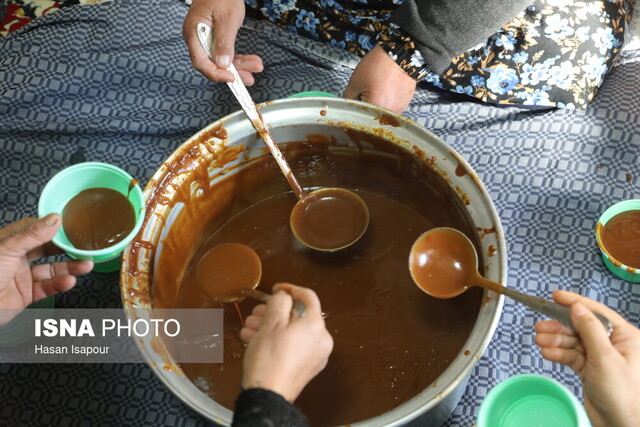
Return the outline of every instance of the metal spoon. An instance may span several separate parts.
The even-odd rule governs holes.
[[[247,297],[266,303],[271,295],[255,289],[260,282],[262,270],[261,261],[257,253],[249,246],[238,243],[224,243],[209,249],[199,260],[196,267],[196,280],[203,292],[211,299],[218,302],[238,302]],[[299,317],[305,317],[305,306],[302,301],[293,300],[293,308]]]
[[[302,189],[286,160],[274,141],[252,99],[233,64],[227,69],[234,75],[234,82],[228,82],[228,85],[253,125],[261,137],[283,173],[298,200],[293,209],[290,219],[290,225],[295,236],[299,241],[310,248],[322,251],[335,251],[348,247],[360,239],[368,227],[369,213],[366,203],[355,193],[348,190],[334,187],[324,188],[307,193]],[[215,61],[213,51],[213,32],[209,26],[199,22],[197,29],[199,40],[212,61]]]
[[[409,268],[414,282],[426,293],[437,298],[451,298],[461,294],[471,286],[478,286],[494,292],[505,295],[523,304],[536,311],[546,315],[575,330],[571,321],[570,308],[545,299],[536,297],[504,287],[497,283],[481,276],[478,272],[478,264],[477,253],[471,241],[461,232],[452,228],[443,227],[433,229],[422,234],[416,241],[411,250],[409,258]],[[613,329],[609,320],[604,316],[594,313],[603,325],[609,336]]]

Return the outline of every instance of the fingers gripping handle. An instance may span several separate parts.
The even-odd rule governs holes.
[[[254,299],[263,303],[267,303],[271,295],[263,292],[256,289],[249,289],[242,291],[242,294],[247,297]],[[306,313],[306,307],[303,302],[298,300],[294,300],[292,310],[298,317],[305,317]]]
[[[228,83],[231,90],[239,102],[241,106],[252,122],[260,120],[256,107],[233,64],[230,64],[227,70],[231,72],[234,77],[234,81]],[[214,36],[212,29],[207,25],[203,23],[198,23],[197,30],[198,37],[202,46],[208,54],[210,59],[215,63],[214,52],[213,54]]]
[[[293,300],[293,310],[298,316],[299,317],[305,317],[306,313],[306,308],[305,304],[301,301],[297,300]]]
[[[575,331],[575,329],[571,320],[570,307],[559,304],[549,300],[521,293],[509,288],[501,287],[499,291],[504,294],[520,302],[534,310],[546,315],[556,320],[565,326]],[[595,312],[594,314],[602,324],[606,331],[608,336],[611,335],[613,328],[611,322],[604,316]]]
[[[234,75],[234,81],[227,83],[232,92],[240,104],[241,108],[246,114],[264,141],[283,173],[290,181],[298,198],[302,197],[303,193],[302,189],[295,179],[289,165],[281,152],[276,146],[275,142],[267,129],[259,112],[256,106],[233,64],[226,69]],[[202,46],[208,54],[210,59],[215,63],[213,50],[214,36],[212,29],[207,25],[203,23],[199,23],[197,27],[197,34]]]

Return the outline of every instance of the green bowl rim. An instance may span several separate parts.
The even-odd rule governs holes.
[[[142,201],[142,205],[139,210],[139,215],[135,225],[131,232],[122,240],[114,245],[106,248],[95,250],[83,250],[63,243],[59,238],[57,233],[52,239],[54,244],[63,250],[72,257],[77,254],[80,257],[92,257],[110,256],[102,261],[108,261],[117,257],[137,234],[140,230],[144,221],[146,210],[146,202],[139,182],[133,178],[130,174],[117,166],[111,164],[100,162],[82,162],[65,168],[56,173],[46,184],[41,193],[38,206],[38,213],[39,217],[43,217],[51,213],[44,209],[42,196],[52,189],[60,180],[70,173],[79,169],[98,168],[117,173],[124,177],[130,181],[137,181],[131,190],[135,191]]]
[[[479,427],[490,426],[488,418],[490,409],[503,391],[505,389],[519,382],[529,382],[533,381],[546,383],[552,386],[565,396],[571,404],[571,409],[578,426],[590,426],[586,413],[576,396],[572,394],[568,388],[558,381],[548,376],[532,373],[525,373],[512,376],[502,381],[492,388],[485,397],[480,406],[477,418],[477,423]]]
[[[633,210],[640,210],[640,199],[628,199],[616,203],[608,207],[599,217],[595,229],[596,241],[604,260],[606,258],[610,263],[604,262],[605,266],[613,273],[624,280],[628,280],[637,276],[640,278],[640,270],[638,267],[628,266],[622,263],[610,254],[602,243],[600,234],[602,229],[611,218],[608,218],[605,222],[602,218],[609,216],[614,211],[616,212],[611,217],[621,213]]]
[[[298,92],[287,97],[289,98],[293,98],[314,97],[324,97],[337,98],[338,96],[334,94],[328,92],[320,91],[307,91],[303,92]]]

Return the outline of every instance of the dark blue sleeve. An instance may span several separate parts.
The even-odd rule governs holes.
[[[405,0],[392,15],[392,22],[397,25],[412,38],[417,48],[421,53],[425,63],[435,72],[439,75],[448,66],[453,58],[480,43],[525,10],[533,0]]]
[[[280,426],[295,427],[305,427],[309,426],[308,420],[295,406],[283,398],[281,395],[266,389],[256,388],[251,388],[241,392],[237,399],[234,414],[232,427],[276,427]]]

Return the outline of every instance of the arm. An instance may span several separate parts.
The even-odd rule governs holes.
[[[232,427],[260,427],[283,426],[296,427],[309,425],[308,421],[304,415],[291,403],[285,400],[283,396],[273,391],[261,388],[252,388],[242,391],[238,398],[237,397]]]
[[[344,91],[343,96],[344,98],[361,100],[401,114],[408,107],[416,88],[417,82],[407,73],[378,45],[363,57],[354,71],[347,86]]]
[[[248,343],[243,362],[242,387],[245,391],[239,396],[234,414],[234,425],[299,425],[307,425],[306,419],[291,403],[296,399],[306,384],[318,374],[326,365],[333,346],[333,341],[325,326],[318,297],[312,290],[287,284],[279,284],[274,287],[274,292],[267,304],[261,304],[255,307],[251,316],[247,317],[244,327],[241,331],[241,338]],[[293,300],[299,300],[306,305],[306,313],[303,318],[292,312]]]
[[[358,99],[401,113],[408,107],[416,87],[416,82],[422,80],[431,70],[440,75],[447,67],[453,58],[481,42],[525,9],[531,0],[455,0],[451,1],[431,0],[406,0],[394,13],[391,20],[392,25],[377,35],[378,45],[365,55],[354,71],[343,94],[345,98]]]
[[[400,27],[412,40],[426,62],[436,74],[442,73],[450,63],[451,59],[466,51],[490,36],[524,10],[530,4],[532,0],[455,0],[451,1],[433,0],[407,0],[392,14],[392,22]]]
[[[572,331],[554,321],[543,321],[536,324],[536,342],[541,349],[542,356],[548,360],[560,363],[573,369],[578,375],[583,384],[584,401],[586,410],[594,426],[628,427],[637,425],[640,415],[640,401],[637,394],[640,389],[640,330],[628,322],[614,311],[601,304],[587,298],[569,292],[555,291],[552,297],[560,304],[571,306],[571,315],[576,331]],[[601,324],[591,311],[599,313],[607,317],[613,323],[613,330],[610,339]]]

